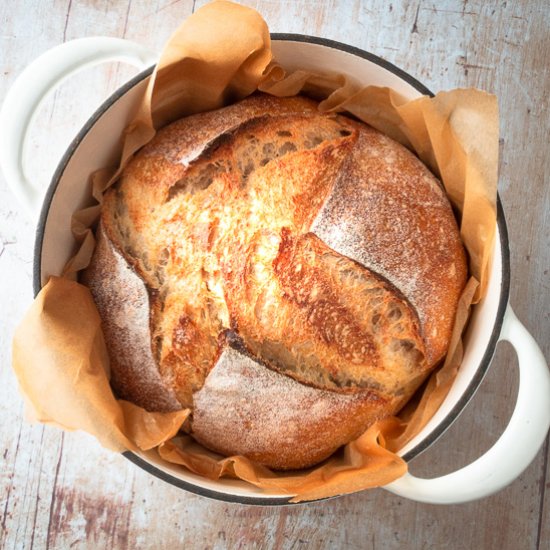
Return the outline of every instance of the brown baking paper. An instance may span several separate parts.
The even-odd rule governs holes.
[[[408,465],[395,453],[422,429],[444,400],[462,360],[461,334],[468,318],[469,307],[484,295],[496,224],[496,195],[498,140],[498,115],[496,98],[479,90],[455,90],[407,102],[391,89],[374,87],[361,88],[341,75],[295,72],[288,75],[272,58],[268,28],[256,11],[228,2],[213,2],[196,11],[171,37],[153,74],[133,121],[123,134],[124,144],[119,166],[106,168],[91,177],[94,197],[100,202],[103,194],[135,151],[149,141],[160,126],[186,115],[220,107],[260,90],[282,97],[303,92],[321,100],[321,111],[348,111],[412,149],[441,178],[460,219],[461,234],[470,259],[470,279],[460,301],[449,351],[443,365],[433,373],[423,388],[397,416],[381,420],[320,465],[307,471],[278,473],[240,457],[221,457],[205,449],[180,430],[190,411],[166,414],[151,413],[115,397],[109,386],[109,362],[97,312],[87,288],[72,280],[88,263],[94,248],[93,225],[101,209],[98,204],[73,214],[72,228],[81,248],[68,263],[62,277],[52,277],[43,288],[16,332],[13,349],[13,362],[30,418],[69,430],[81,429],[95,436],[103,446],[116,451],[158,448],[160,457],[213,480],[225,475],[242,479],[262,489],[294,495],[293,501],[312,500],[384,485],[403,475]]]

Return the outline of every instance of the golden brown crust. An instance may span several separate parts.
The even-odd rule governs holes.
[[[233,344],[225,347],[218,361],[209,374],[202,389],[195,394],[193,421],[193,436],[205,446],[228,456],[238,454],[245,455],[251,459],[276,469],[284,470],[304,468],[317,463],[329,456],[342,445],[358,437],[364,430],[365,425],[389,413],[393,401],[381,396],[376,392],[366,391],[350,395],[312,388],[274,371]]]
[[[413,154],[386,136],[365,125],[353,123],[360,128],[357,144],[343,166],[338,180],[310,230],[336,251],[370,268],[390,281],[407,297],[418,313],[426,346],[426,357],[430,366],[436,364],[446,353],[458,300],[466,281],[467,271],[465,254],[455,219],[441,184]]]
[[[376,419],[395,411],[421,382],[433,364],[445,353],[456,302],[465,278],[464,254],[449,204],[435,179],[410,152],[366,126],[339,115],[319,115],[316,103],[301,97],[282,99],[258,95],[227,108],[186,118],[164,129],[127,166],[119,184],[107,192],[102,212],[102,225],[119,250],[119,258],[148,289],[150,318],[142,332],[150,337],[150,357],[144,367],[165,386],[167,396],[195,409],[193,428],[198,439],[216,451],[244,454],[276,469],[311,465],[357,435]],[[289,424],[272,434],[268,402],[253,397],[244,409],[239,403],[256,388],[283,402],[285,391],[293,393],[283,410]],[[228,328],[237,331],[244,344],[261,362],[227,346],[222,336]],[[98,302],[105,300],[96,279],[106,274],[92,265],[86,279],[98,287]],[[101,308],[106,328],[117,338],[109,308]],[[172,406],[156,398],[146,401],[146,407],[164,411]],[[303,414],[304,402],[323,410],[315,419]],[[110,346],[114,367],[127,342]],[[219,389],[230,373],[237,381],[229,393]],[[105,247],[99,247],[93,261],[101,265]],[[232,414],[219,415],[221,405]],[[322,443],[320,434],[333,433]],[[235,388],[246,383],[241,396]],[[248,437],[238,437],[244,426]]]
[[[312,234],[294,236],[284,227],[280,235],[272,233],[256,236],[243,256],[237,256],[226,276],[226,299],[234,327],[251,350],[275,369],[305,384],[342,393],[355,393],[370,389],[389,396],[401,394],[408,381],[425,372],[424,349],[415,312],[397,290],[362,266],[334,252]]]
[[[81,281],[89,287],[102,319],[103,330],[111,361],[111,384],[120,397],[133,402],[149,410],[159,410],[170,411],[179,410],[181,406],[167,380],[163,380],[159,374],[151,347],[151,337],[149,328],[150,298],[146,286],[121,254],[100,224],[97,234],[97,243],[90,266],[81,277]]]

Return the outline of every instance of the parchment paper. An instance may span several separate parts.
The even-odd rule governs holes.
[[[344,447],[319,466],[303,472],[275,473],[242,457],[219,458],[179,431],[190,411],[166,414],[151,413],[115,397],[109,386],[109,363],[98,314],[88,289],[74,281],[79,270],[87,266],[95,244],[92,227],[100,211],[99,204],[73,214],[72,229],[81,246],[60,277],[52,277],[39,294],[14,335],[13,364],[26,404],[29,418],[68,430],[81,429],[95,436],[104,447],[117,451],[158,448],[161,458],[212,479],[222,476],[238,477],[266,490],[279,490],[294,496],[293,501],[316,499],[383,485],[403,475],[408,465],[394,453],[419,432],[444,400],[462,360],[461,336],[471,306],[485,293],[496,224],[496,192],[498,153],[498,113],[496,97],[476,89],[454,90],[408,102],[388,88],[369,87],[361,89],[343,76],[332,73],[313,75],[300,70],[288,75],[272,58],[268,28],[257,11],[221,0],[204,6],[182,24],[166,45],[133,122],[125,131],[123,153],[118,167],[108,167],[90,176],[94,195],[100,204],[103,191],[112,184],[134,152],[150,140],[161,126],[186,115],[220,107],[245,97],[257,89],[282,97],[302,92],[322,100],[321,111],[347,111],[409,147],[441,178],[459,218],[461,234],[470,259],[470,279],[461,298],[448,354],[442,367],[433,373],[421,394],[415,396],[397,417],[387,418],[370,427],[360,438]]]

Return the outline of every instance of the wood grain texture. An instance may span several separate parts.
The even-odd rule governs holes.
[[[417,504],[379,490],[292,508],[259,508],[215,502],[184,492],[146,474],[121,457],[105,451],[89,436],[26,423],[16,381],[9,367],[12,332],[32,299],[33,228],[0,176],[0,417],[0,548],[314,548],[374,548],[533,549],[550,547],[550,473],[547,444],[520,478],[496,496],[465,505],[441,507]],[[366,49],[398,65],[435,91],[473,85],[498,94],[501,112],[500,190],[510,233],[512,272],[511,304],[542,347],[546,357],[550,357],[550,184],[550,159],[548,155],[550,68],[550,12],[546,1],[469,1],[295,0],[242,2],[261,11],[273,32],[293,32],[323,36]],[[6,0],[0,4],[0,102],[19,72],[40,53],[64,41],[83,36],[102,35],[126,37],[158,51],[181,20],[205,2],[197,1]],[[439,441],[410,465],[413,474],[430,476],[449,472],[478,457],[497,439],[512,412],[517,390],[516,360],[510,346],[500,345],[489,373],[467,410]],[[72,136],[104,98],[134,73],[126,66],[113,64],[86,70],[76,79],[67,82],[44,104],[31,137],[32,177],[45,184]]]

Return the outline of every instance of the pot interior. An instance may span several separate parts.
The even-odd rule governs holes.
[[[70,229],[72,212],[93,204],[88,178],[89,174],[103,167],[113,165],[121,152],[120,133],[129,123],[133,115],[135,105],[146,88],[151,69],[135,78],[109,98],[84,127],[65,154],[54,176],[46,197],[38,226],[35,253],[35,293],[53,275],[60,275],[65,264],[75,251],[75,244]],[[506,230],[501,210],[499,210],[499,227],[497,231],[493,264],[486,298],[473,308],[472,316],[464,339],[465,351],[464,360],[454,384],[444,403],[428,424],[399,454],[410,460],[439,437],[457,416],[474,393],[487,369],[497,341],[507,300],[509,272]],[[277,61],[289,70],[297,68],[321,72],[332,66],[352,80],[362,85],[390,86],[408,100],[431,92],[407,74],[386,62],[368,53],[334,42],[294,35],[273,35],[272,47]],[[262,504],[284,503],[289,496],[262,492],[243,482],[225,479],[214,482],[195,475],[179,467],[161,462],[155,450],[136,454],[127,453],[129,458],[152,473],[182,488],[220,499]]]

